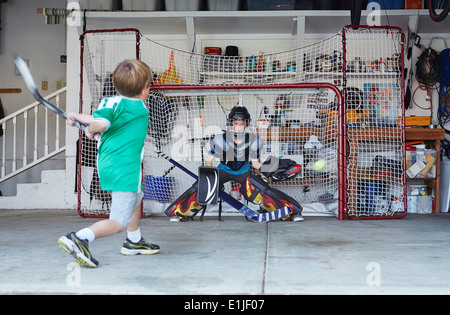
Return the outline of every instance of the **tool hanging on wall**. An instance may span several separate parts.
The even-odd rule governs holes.
[[[442,70],[442,66],[439,53],[431,47],[434,39],[442,39],[444,42],[446,48],[447,48],[447,44],[444,38],[440,37],[434,37],[430,40],[428,49],[422,49],[422,53],[418,58],[416,74],[416,79],[419,84],[415,90],[413,94],[413,101],[416,106],[422,109],[426,110],[430,110],[430,114],[431,120],[433,117],[433,112],[432,91],[438,89],[440,84],[439,83]],[[424,107],[417,104],[414,99],[415,94],[418,89],[426,90],[427,95],[424,99],[430,103],[428,107]]]
[[[440,125],[445,131],[449,135],[450,131],[445,125],[450,122],[450,49],[447,48],[440,52],[440,55],[442,70],[440,78],[439,99],[438,116],[438,120]]]
[[[418,48],[422,48],[422,45],[420,43],[420,37],[417,33],[418,27],[418,23],[419,19],[417,17],[415,28],[416,29],[412,30],[408,26],[406,34],[406,38],[407,42],[406,47],[407,47],[406,52],[406,66],[404,70],[405,76],[405,85],[406,89],[405,92],[404,103],[405,109],[409,109],[411,106],[411,91],[412,81],[411,79],[413,75],[412,57],[414,45],[418,47]]]
[[[438,52],[432,48],[432,44],[433,40],[438,39],[442,39],[445,44],[446,49],[447,45],[445,39],[441,37],[433,37],[430,41],[428,48],[423,51],[419,58],[418,62],[416,63],[417,69],[416,74],[416,78],[418,82],[426,86],[431,90],[439,88],[439,79],[441,72],[441,68],[440,57]]]

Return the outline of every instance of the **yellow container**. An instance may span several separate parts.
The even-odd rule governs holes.
[[[430,125],[431,121],[431,120],[430,116],[405,116],[405,127],[411,127],[426,126]],[[402,125],[402,121],[401,117],[398,117],[398,125],[400,126]]]

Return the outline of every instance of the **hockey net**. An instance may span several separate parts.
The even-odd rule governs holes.
[[[149,110],[149,128],[143,165],[144,181],[143,215],[162,214],[164,209],[193,183],[193,179],[153,153],[152,146],[156,146],[195,173],[207,155],[210,136],[224,131],[226,116],[234,105],[243,105],[250,111],[252,118],[251,130],[260,134],[265,140],[262,161],[269,155],[290,157],[302,166],[301,176],[287,182],[273,182],[268,178],[269,184],[288,193],[304,206],[306,212],[333,213],[340,218],[344,212],[351,217],[388,217],[399,212],[383,209],[362,210],[365,206],[352,199],[361,189],[360,179],[370,183],[374,178],[366,175],[364,168],[347,166],[362,156],[351,151],[339,137],[345,137],[357,118],[366,117],[365,105],[354,107],[355,101],[362,94],[345,92],[353,91],[351,77],[347,70],[349,60],[367,53],[367,59],[393,55],[398,50],[398,36],[379,53],[379,47],[373,47],[373,39],[368,39],[372,46],[360,40],[368,34],[360,30],[347,30],[320,41],[301,47],[274,53],[272,47],[255,48],[257,52],[226,55],[225,50],[220,54],[204,54],[207,44],[202,42],[198,53],[151,40],[136,29],[87,31],[82,35],[80,112],[91,114],[103,97],[115,94],[110,75],[121,60],[138,58],[147,63],[155,73],[154,88],[145,103]],[[96,146],[81,135],[79,142],[78,189],[80,216],[108,216],[110,197],[108,192],[101,191],[95,164]],[[391,84],[396,75],[385,73],[355,77],[360,91],[364,91],[364,83]],[[394,159],[399,158],[398,144],[402,145],[402,133],[393,132],[391,146],[383,149],[385,154],[395,148]],[[380,143],[371,141],[372,136],[366,131],[360,134],[368,136],[363,140],[374,153],[380,147]],[[230,183],[224,188],[241,201],[237,187]],[[314,169],[314,162],[323,158],[325,167],[318,171]],[[386,30],[374,30],[370,35],[385,37]],[[393,88],[398,101],[402,86],[396,83]],[[402,183],[395,179],[384,186],[394,187]],[[384,133],[388,129],[377,125],[377,132]],[[403,202],[403,194],[396,194],[395,198]],[[345,99],[339,104],[338,99],[342,93]],[[207,213],[215,212],[214,208],[209,206]],[[398,102],[395,111],[402,107]]]
[[[400,218],[406,214],[406,187],[404,158],[405,150],[403,91],[403,33],[401,29],[394,27],[360,27],[356,28],[348,27],[343,30],[344,45],[345,83],[348,150],[347,165],[347,215],[351,218]]]
[[[115,94],[115,90],[112,83],[112,74],[117,64],[126,59],[134,59],[139,58],[139,51],[140,33],[134,29],[122,29],[118,30],[89,30],[84,32],[80,38],[81,55],[80,78],[80,98],[79,113],[92,114],[102,99]],[[80,131],[77,155],[77,179],[76,188],[78,195],[78,212],[81,216],[92,217],[108,217],[111,201],[110,192],[101,190],[96,161],[97,150],[96,142],[90,140]]]
[[[233,106],[244,106],[249,110],[252,120],[248,132],[256,133],[265,141],[261,154],[261,162],[266,161],[270,157],[289,159],[300,165],[301,171],[296,177],[285,181],[276,181],[270,177],[266,179],[269,185],[283,191],[304,205],[316,203],[333,204],[337,210],[338,188],[338,114],[329,114],[333,101],[341,96],[339,90],[331,84],[311,84],[281,84],[276,87],[269,85],[258,86],[244,85],[220,86],[156,86],[157,92],[155,98],[148,106],[164,109],[152,115],[152,120],[158,120],[172,113],[169,108],[176,108],[176,117],[172,117],[173,125],[165,125],[165,130],[150,130],[146,145],[144,164],[144,192],[148,196],[144,200],[144,208],[161,213],[168,204],[180,195],[194,183],[194,179],[154,153],[154,145],[195,174],[204,162],[209,153],[211,142],[214,135],[223,134],[227,129],[226,122],[229,112]],[[228,182],[223,189],[242,202],[246,202],[239,192],[240,186],[233,182]],[[323,161],[323,167],[314,169],[314,164],[319,160]],[[224,206],[224,213],[236,211]],[[214,207],[208,206],[208,212],[218,210]],[[218,160],[212,165],[217,166]]]

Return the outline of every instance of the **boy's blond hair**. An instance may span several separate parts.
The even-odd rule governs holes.
[[[118,93],[123,96],[130,97],[134,97],[140,94],[143,88],[149,86],[152,82],[153,77],[153,73],[149,66],[140,60],[132,59],[121,61],[121,63],[116,67],[112,77],[112,81]]]

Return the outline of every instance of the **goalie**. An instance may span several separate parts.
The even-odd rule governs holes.
[[[272,211],[287,206],[292,210],[291,219],[296,222],[303,221],[302,213],[302,208],[298,202],[286,194],[276,189],[270,187],[262,178],[251,173],[250,168],[250,161],[255,169],[258,170],[263,166],[260,161],[260,155],[263,145],[263,141],[259,136],[248,131],[251,118],[247,109],[242,106],[235,106],[228,115],[227,124],[227,130],[225,133],[216,135],[211,141],[211,150],[205,162],[206,166],[211,166],[214,159],[219,159],[219,174],[220,188],[225,183],[231,180],[241,184],[240,192],[246,200],[259,205],[267,211]],[[202,207],[197,201],[197,182],[196,182],[187,190],[165,210],[166,214],[171,217],[171,221],[177,222],[186,220],[187,216],[191,210],[198,212]]]

